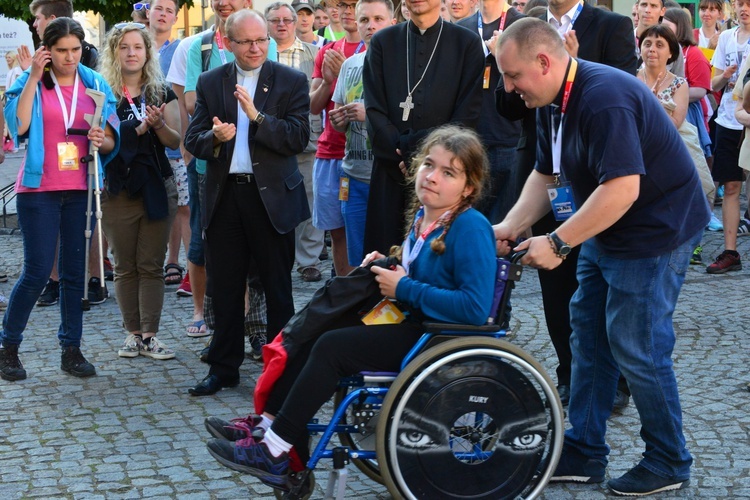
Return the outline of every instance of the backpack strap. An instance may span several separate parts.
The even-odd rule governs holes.
[[[201,42],[201,47],[202,67],[204,72],[210,70],[210,60],[213,44],[213,40],[215,32],[215,25],[211,30],[206,32],[202,35]]]

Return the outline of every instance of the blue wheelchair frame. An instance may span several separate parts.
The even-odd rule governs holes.
[[[355,376],[342,378],[339,384],[340,388],[353,388],[338,404],[329,422],[324,424],[315,419],[308,423],[307,428],[311,435],[317,434],[321,435],[306,465],[306,473],[312,473],[321,459],[333,459],[333,470],[329,477],[327,498],[331,497],[334,484],[338,478],[338,493],[336,498],[343,498],[346,478],[345,466],[352,460],[377,460],[375,450],[355,450],[342,446],[329,448],[330,441],[334,434],[356,434],[360,432],[356,425],[342,422],[347,411],[355,402],[369,400],[381,402],[390,388],[386,387],[370,387],[365,384],[392,383],[400,373],[393,372],[363,372]],[[498,258],[494,298],[492,309],[495,313],[485,325],[479,326],[428,322],[424,323],[425,332],[404,358],[401,364],[401,371],[438,336],[480,336],[498,339],[506,336],[506,330],[500,326],[509,305],[510,295],[516,281],[520,280],[522,269],[518,262],[525,252],[512,255],[511,260]],[[483,458],[490,454],[474,444],[473,451],[455,455],[460,460],[467,460],[478,457]]]

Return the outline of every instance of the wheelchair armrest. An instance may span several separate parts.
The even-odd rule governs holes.
[[[473,334],[480,334],[495,333],[501,330],[500,326],[496,324],[488,324],[479,326],[471,325],[433,322],[423,322],[422,325],[426,333],[435,334],[464,334],[468,335]]]

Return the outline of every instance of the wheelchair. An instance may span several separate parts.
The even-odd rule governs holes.
[[[564,432],[564,414],[555,386],[540,364],[521,349],[501,339],[506,332],[499,324],[509,303],[510,294],[522,271],[519,261],[523,254],[519,252],[510,260],[498,259],[494,310],[497,314],[484,326],[424,323],[425,333],[404,359],[399,373],[365,372],[341,380],[334,401],[334,413],[329,423],[314,421],[308,424],[309,433],[320,437],[302,474],[311,474],[321,459],[333,459],[333,469],[330,473],[326,498],[344,499],[347,474],[346,465],[351,462],[368,477],[385,485],[393,498],[424,499],[458,498],[487,499],[537,497],[548,483],[560,458]],[[279,498],[299,498],[298,487],[283,495],[277,492]],[[334,433],[338,435],[341,446],[331,444]]]

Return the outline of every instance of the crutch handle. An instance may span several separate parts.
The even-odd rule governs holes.
[[[78,135],[87,136],[89,131],[89,129],[74,128],[70,128],[68,129],[67,130],[67,134],[70,135]]]

